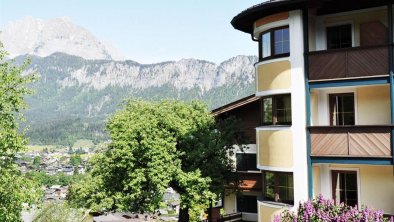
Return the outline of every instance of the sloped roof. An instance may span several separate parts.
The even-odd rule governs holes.
[[[211,111],[211,113],[215,116],[232,110],[237,108],[251,103],[260,99],[257,97],[253,94],[253,95],[248,96],[238,100],[225,105],[217,108]]]
[[[232,19],[231,23],[234,28],[247,33],[253,33],[253,26],[255,21],[263,17],[281,12],[288,11],[304,7],[303,3],[308,2],[305,0],[269,0],[248,8],[240,13]]]

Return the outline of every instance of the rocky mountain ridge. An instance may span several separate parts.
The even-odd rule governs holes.
[[[58,18],[47,20],[42,20],[28,17],[21,20],[9,23],[0,34],[0,39],[4,44],[5,50],[9,52],[10,57],[20,63],[26,59],[28,54],[31,58],[31,64],[26,73],[34,71],[40,76],[39,80],[31,85],[36,93],[26,98],[30,107],[26,111],[26,115],[30,129],[27,133],[32,144],[55,144],[70,145],[78,139],[91,139],[97,142],[105,140],[109,137],[105,132],[105,122],[107,118],[120,108],[123,101],[129,98],[135,98],[147,100],[175,99],[187,101],[196,100],[202,100],[212,109],[249,95],[254,92],[254,63],[258,62],[256,56],[236,56],[217,64],[207,61],[190,58],[177,61],[169,61],[153,64],[142,64],[129,60],[123,60],[123,56],[107,44],[102,43],[87,30],[74,24],[68,18]]]
[[[55,53],[47,57],[32,56],[32,62],[27,72],[36,71],[41,78],[31,86],[37,92],[27,98],[30,107],[26,113],[32,127],[29,135],[34,143],[59,143],[53,138],[60,138],[64,135],[72,133],[73,128],[79,135],[71,136],[77,138],[106,138],[103,131],[106,118],[115,112],[126,98],[137,98],[149,100],[174,99],[189,101],[199,99],[208,104],[209,108],[214,108],[254,93],[254,63],[258,61],[256,56],[237,56],[229,59],[218,65],[211,62],[194,59],[185,59],[154,64],[142,64],[132,61],[94,60],[87,60],[80,57],[68,55],[63,53]],[[68,133],[60,132],[68,127],[68,122],[72,127]],[[23,61],[26,56],[17,57],[17,61]],[[37,139],[41,137],[51,138],[47,140]],[[89,131],[89,135],[83,134]]]

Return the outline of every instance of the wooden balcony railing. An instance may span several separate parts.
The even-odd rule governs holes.
[[[317,80],[340,79],[346,78],[363,77],[375,76],[388,75],[388,45],[380,46],[357,47],[342,49],[328,50],[312,52],[309,53],[309,81]]]
[[[354,157],[390,157],[391,155],[391,125],[370,125],[366,126],[316,126],[310,127],[311,149],[311,156],[336,156],[341,157],[345,156]]]

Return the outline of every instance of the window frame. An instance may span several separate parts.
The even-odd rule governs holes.
[[[262,171],[263,181],[262,199],[265,201],[270,201],[287,204],[294,205],[294,176],[293,172],[287,172],[271,171]],[[267,191],[266,186],[267,188],[266,174],[267,172],[269,173],[273,173],[274,175],[274,191],[275,193],[279,193],[279,175],[284,175],[289,176],[291,175],[293,179],[292,184],[293,196],[293,200],[284,200],[278,199],[281,201],[275,201],[275,198],[273,198],[267,197]]]
[[[356,125],[356,112],[357,114],[356,107],[356,97],[354,92],[345,92],[343,93],[329,93],[328,96],[328,102],[329,116],[330,126],[352,126]],[[352,95],[353,97],[353,125],[341,125],[333,122],[333,98],[339,96],[344,96],[347,95]]]
[[[272,59],[276,58],[289,57],[290,55],[290,32],[289,25],[283,25],[285,26],[281,26],[269,29],[264,31],[259,34],[259,61],[263,61]],[[285,29],[287,28],[289,31],[289,52],[287,53],[275,54],[275,39],[274,34],[276,30]],[[267,33],[270,33],[270,56],[264,57],[263,58],[263,54],[262,49],[263,51],[262,42],[262,36]]]
[[[334,181],[335,183],[333,176],[334,178],[334,173],[354,173],[356,176],[356,189],[357,197],[356,204],[359,208],[361,206],[360,203],[360,183],[359,170],[357,169],[342,169],[332,168],[330,171],[331,184],[330,187],[332,199],[335,201],[333,202],[337,202],[336,198],[335,197],[335,186]],[[339,201],[340,203],[340,200]]]
[[[252,153],[238,152],[240,153],[235,153],[236,165],[236,171],[239,172],[251,172],[249,171],[255,172],[260,170],[257,167],[257,155],[256,153]],[[238,169],[238,162],[237,155],[241,155],[242,156],[242,160],[245,160],[246,166],[243,168],[246,168],[246,170],[242,169]],[[250,156],[246,158],[244,157],[248,155],[254,155],[254,162],[255,164],[253,169],[249,169],[249,160]]]
[[[354,36],[354,32],[353,23],[351,22],[341,22],[339,23],[330,24],[326,26],[325,27],[325,46],[326,50],[337,50],[350,48],[354,47],[354,43],[355,41]],[[340,27],[343,26],[350,26],[350,47],[349,47],[329,48],[328,30],[328,29]]]
[[[265,96],[261,98],[262,117],[261,124],[264,126],[291,126],[292,124],[292,116],[291,97],[291,93],[286,93],[288,94],[279,94],[275,95]],[[277,119],[278,119],[276,102],[278,97],[282,97],[284,96],[289,96],[290,98],[290,122],[278,122]],[[269,123],[264,120],[265,115],[266,111],[264,105],[264,99],[268,99],[266,98],[271,98],[272,102],[272,108],[271,112],[272,116],[272,122]]]

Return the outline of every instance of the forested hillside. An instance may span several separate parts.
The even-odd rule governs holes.
[[[48,144],[71,145],[78,139],[89,139],[98,142],[109,139],[105,130],[105,121],[115,110],[120,108],[122,101],[129,98],[149,100],[176,99],[187,101],[196,100],[203,100],[210,109],[217,107],[251,94],[254,92],[254,64],[258,58],[250,56],[238,56],[225,61],[218,65],[207,61],[192,59],[185,59],[178,61],[172,61],[155,64],[140,64],[134,61],[88,60],[82,58],[61,53],[56,53],[45,58],[33,56],[29,71],[37,71],[40,77],[36,82],[30,85],[36,93],[26,98],[30,108],[25,112],[30,128],[26,135],[30,138],[30,144]],[[25,56],[16,57],[16,61],[23,61]]]

